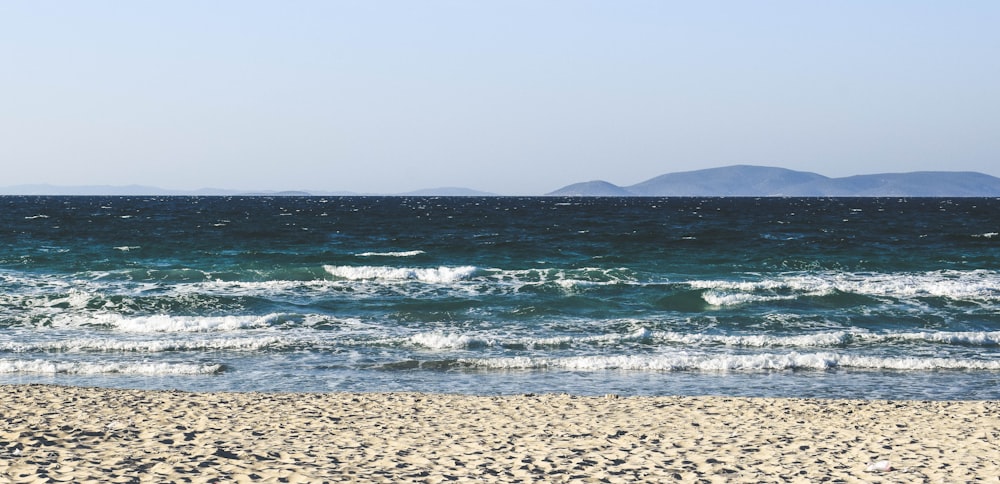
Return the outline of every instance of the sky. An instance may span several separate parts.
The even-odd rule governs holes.
[[[174,189],[306,190],[396,193],[427,188],[457,186],[507,195],[541,195],[571,183],[599,179],[626,186],[666,173],[740,164],[775,166],[832,176],[927,170],[976,171],[1000,177],[1000,1],[951,2],[918,0],[752,1],[423,0],[419,1],[98,1],[0,0],[0,186],[27,184],[78,185],[148,185]]]

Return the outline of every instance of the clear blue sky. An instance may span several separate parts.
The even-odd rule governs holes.
[[[528,1],[88,1],[0,1],[0,184],[145,184],[167,188],[298,189],[393,193],[432,187],[461,186],[504,194],[541,194],[573,182],[600,179],[627,186],[663,173],[737,164],[778,166],[832,176],[923,170],[969,170],[1000,176],[1000,1],[982,1]]]

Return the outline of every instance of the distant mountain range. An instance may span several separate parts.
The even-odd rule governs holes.
[[[634,185],[623,187],[600,180],[573,184],[547,194],[553,196],[735,196],[767,197],[774,196],[807,197],[989,197],[1000,196],[1000,178],[976,172],[920,172],[861,175],[839,178],[830,178],[816,173],[796,171],[782,168],[745,165],[734,166],[665,174]]]
[[[117,186],[105,185],[83,186],[59,186],[39,184],[40,185],[23,185],[0,187],[0,195],[78,196],[357,196],[368,195],[354,192],[308,191],[244,191],[208,188],[196,190],[172,190],[140,185]],[[457,187],[441,187],[397,194],[397,196],[497,196],[496,194]]]
[[[666,197],[670,196],[805,197],[1000,197],[1000,178],[976,172],[927,172],[891,173],[832,178],[817,174],[774,167],[746,165],[733,166],[664,174],[634,185],[621,187],[601,180],[571,184],[544,196],[626,197],[635,196]],[[207,188],[198,190],[172,190],[140,185],[118,186],[77,186],[19,185],[0,188],[0,195],[207,196],[360,196],[385,194],[321,191],[245,191]],[[461,196],[484,197],[501,195],[460,187],[441,187],[388,195],[393,196]]]
[[[138,185],[119,186],[105,185],[71,186],[61,186],[38,184],[36,185],[20,185],[5,187],[0,187],[0,194],[6,195],[99,196],[227,196],[250,195],[289,196],[300,196],[311,195],[311,193],[300,191],[261,191],[255,192],[207,188],[196,190],[172,190],[155,187]]]

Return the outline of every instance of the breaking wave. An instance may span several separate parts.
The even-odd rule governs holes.
[[[220,373],[225,369],[222,364],[199,364],[156,362],[112,362],[106,363],[41,360],[0,359],[0,374],[24,373],[43,374],[101,375],[110,374],[152,376],[191,375],[208,375]]]
[[[812,353],[793,353],[784,354],[714,355],[692,354],[682,354],[646,356],[624,355],[606,356],[540,357],[480,358],[460,358],[458,362],[469,367],[499,370],[538,370],[553,369],[579,371],[621,370],[632,371],[661,371],[668,372],[691,371],[714,372],[741,371],[826,370],[841,368],[868,370],[923,371],[942,370],[977,370],[1000,371],[1000,361],[944,358],[890,357],[846,355],[828,352]]]
[[[325,265],[324,269],[331,275],[338,278],[350,280],[397,281],[417,281],[431,283],[445,284],[467,279],[477,272],[477,268],[473,266],[465,266],[449,267],[443,266],[435,268],[405,268],[381,266],[341,266]]]
[[[76,325],[83,326],[101,326],[110,327],[126,333],[172,333],[232,331],[247,329],[269,327],[282,321],[285,315],[276,313],[263,316],[180,316],[162,315],[140,316],[125,316],[114,313],[103,313],[83,316],[79,315],[70,315],[66,317]]]
[[[411,257],[423,254],[426,252],[422,250],[411,250],[409,251],[385,252],[365,252],[356,254],[356,256],[361,257]]]

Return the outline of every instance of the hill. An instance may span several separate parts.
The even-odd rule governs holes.
[[[595,181],[572,184],[547,194],[551,196],[676,196],[799,196],[870,197],[889,196],[912,197],[987,197],[1000,196],[1000,178],[976,172],[920,172],[861,175],[839,178],[830,178],[819,174],[772,167],[745,165],[664,174],[634,185],[622,187],[603,181]]]

